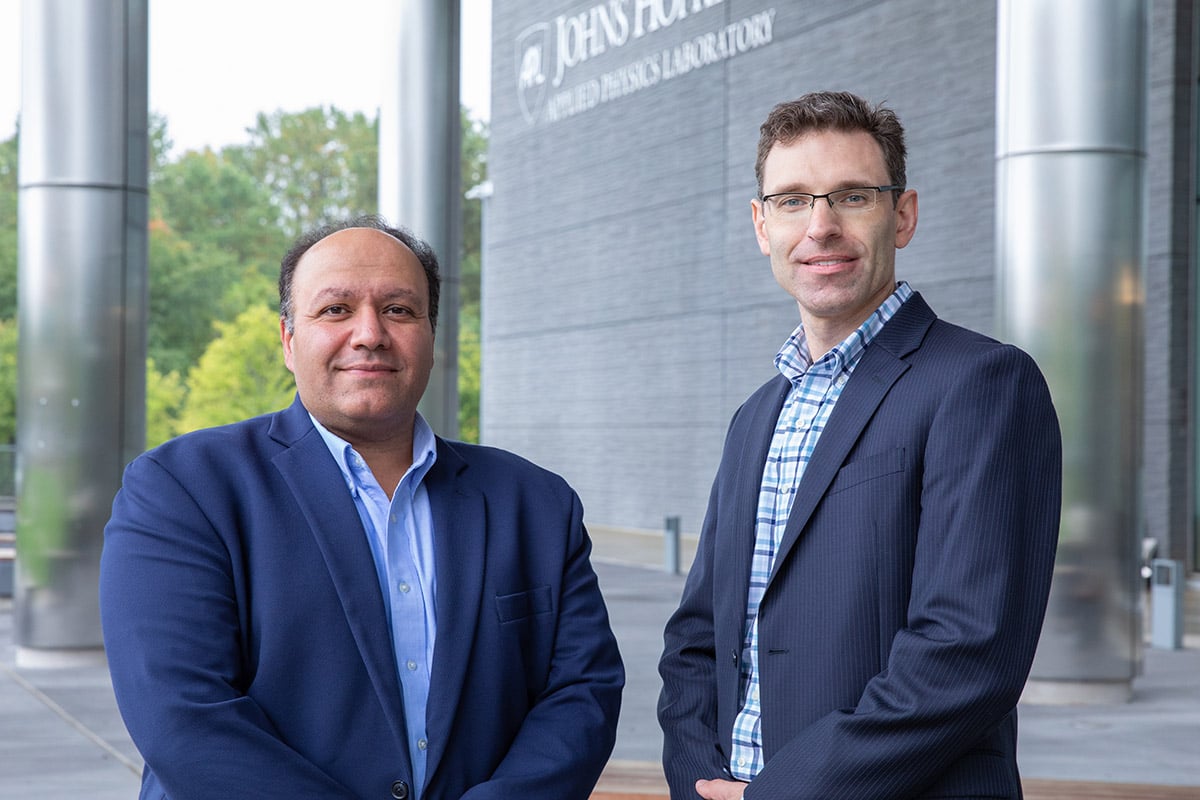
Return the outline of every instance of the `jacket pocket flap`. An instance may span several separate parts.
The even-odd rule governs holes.
[[[549,613],[552,609],[551,586],[543,585],[521,592],[504,595],[497,595],[495,599],[499,621],[505,623],[514,621],[538,614]]]

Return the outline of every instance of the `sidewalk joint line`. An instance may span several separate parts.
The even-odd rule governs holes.
[[[68,711],[22,676],[7,664],[0,663],[0,669],[29,694],[46,706],[70,726],[132,772],[136,776],[140,777],[142,773],[141,766],[130,759],[73,716]]]

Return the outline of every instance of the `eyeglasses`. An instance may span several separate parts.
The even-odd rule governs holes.
[[[770,212],[781,217],[794,218],[806,218],[813,209],[818,199],[825,199],[835,212],[852,214],[871,211],[876,207],[881,193],[903,191],[905,187],[898,185],[870,187],[857,187],[847,188],[824,194],[793,192],[776,193],[763,196],[759,199]]]

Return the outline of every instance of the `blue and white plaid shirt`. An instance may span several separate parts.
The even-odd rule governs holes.
[[[763,767],[758,661],[758,610],[784,533],[798,486],[817,442],[848,379],[867,346],[913,292],[906,282],[900,282],[894,291],[862,325],[815,363],[812,363],[802,325],[796,328],[774,359],[777,368],[792,384],[779,415],[762,476],[756,521],[756,536],[747,601],[745,635],[741,659],[742,707],[734,722],[730,768],[733,777],[750,782]]]

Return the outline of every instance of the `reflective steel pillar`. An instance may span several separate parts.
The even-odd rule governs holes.
[[[1143,198],[1147,6],[1142,0],[1000,0],[998,9],[997,166],[997,335],[1030,351],[1047,376],[1062,425],[1064,443],[1064,495],[1058,554],[1050,604],[1026,699],[1051,703],[1126,700],[1140,656],[1137,524],[1142,392]]]
[[[396,31],[395,45],[389,49],[394,60],[385,74],[385,87],[379,126],[379,212],[391,223],[403,225],[433,245],[443,271],[435,352],[435,367],[419,409],[437,433],[452,438],[457,436],[458,403],[457,374],[458,296],[461,229],[459,62],[460,3],[443,0],[397,0],[390,30]]]
[[[22,99],[19,154],[19,279],[17,559],[14,621],[19,664],[48,663],[101,645],[97,592],[102,533],[125,463],[144,447],[144,424],[148,150],[147,141],[147,0],[26,0],[22,7]]]

